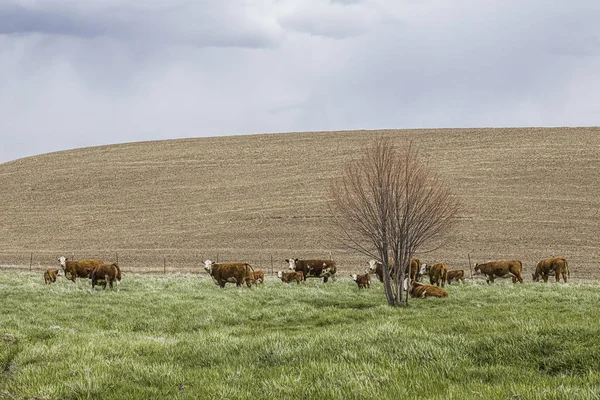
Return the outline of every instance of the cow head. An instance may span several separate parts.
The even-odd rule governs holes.
[[[280,279],[282,279],[283,276],[283,272],[282,271],[278,271],[277,273],[277,277]]]
[[[420,275],[424,275],[429,273],[429,268],[430,266],[425,263],[424,263],[420,266],[419,273]]]
[[[58,260],[60,264],[63,269],[66,268],[66,264],[67,258],[63,256],[61,256]]]
[[[356,282],[357,280],[357,276],[359,275],[355,274],[353,274],[351,275],[352,279]]]
[[[532,273],[532,280],[535,282],[539,282],[540,278],[540,277],[541,276],[536,273]]]
[[[206,272],[210,274],[212,271],[212,267],[214,263],[214,262],[208,259],[204,261],[204,268],[206,271]]]
[[[376,260],[373,259],[368,262],[369,263],[368,272],[370,273],[374,273],[376,272],[376,268],[378,264],[381,264]]]
[[[473,269],[475,275],[476,274],[480,274],[481,272],[481,266],[480,268],[479,264],[475,263],[475,265]]]
[[[289,265],[288,269],[293,270],[295,270],[296,265],[296,261],[298,261],[297,257],[296,259],[287,259],[285,260]]]

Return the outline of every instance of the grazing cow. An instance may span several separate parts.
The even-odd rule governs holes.
[[[464,276],[464,270],[460,269],[456,269],[458,270],[448,270],[447,273],[447,282],[450,286],[452,280],[460,281],[464,284],[465,283]]]
[[[562,274],[563,279],[566,284],[568,275],[570,278],[570,269],[567,262],[566,258],[556,257],[553,258],[547,258],[539,261],[536,267],[535,273],[532,274],[533,281],[538,282],[541,276],[544,282],[548,282],[548,276],[552,273],[554,273],[556,282],[560,282],[560,275]]]
[[[210,260],[205,260],[204,265],[205,270],[209,273],[214,282],[222,288],[224,288],[226,283],[236,283],[237,288],[241,286],[243,282],[246,282],[247,286],[251,288],[253,279],[251,275],[253,269],[250,264],[243,262],[238,262],[216,263]]]
[[[250,274],[253,284],[262,283],[260,284],[264,283],[265,276],[264,275],[264,271],[262,270],[257,270],[252,272],[250,272]]]
[[[323,282],[326,283],[330,277],[335,279],[335,274],[337,270],[335,261],[331,260],[319,260],[317,259],[311,260],[287,259],[285,260],[289,265],[289,270],[299,271],[303,272],[304,280],[309,277],[323,278]]]
[[[104,264],[102,260],[96,259],[80,260],[78,261],[74,260],[70,260],[62,255],[58,260],[65,274],[65,277],[75,283],[77,277],[85,278],[89,277],[89,273],[98,265]]]
[[[431,266],[424,263],[421,269],[422,273],[425,273],[429,275],[431,285],[435,284],[435,285],[439,286],[444,287],[447,279],[447,265],[443,262],[439,262]]]
[[[112,290],[113,285],[116,281],[117,286],[121,279],[121,271],[117,263],[113,263],[111,264],[101,264],[96,266],[91,273],[90,278],[92,282],[92,289],[99,283],[103,286],[103,289],[106,289],[107,282]]]
[[[278,271],[277,275],[279,279],[281,279],[283,283],[288,283],[295,280],[298,285],[299,283],[304,281],[304,274],[300,271],[284,272],[286,271]]]
[[[55,282],[57,282],[56,281],[58,274],[58,270],[56,269],[49,269],[44,272],[44,280],[45,284],[49,284]]]
[[[370,283],[371,279],[369,273],[364,273],[366,274],[359,275],[355,274],[351,275],[352,279],[357,283],[359,289],[368,288],[370,288]]]
[[[494,261],[481,264],[475,264],[474,271],[475,274],[482,274],[487,277],[486,282],[489,284],[493,283],[495,277],[512,277],[513,283],[519,282],[523,284],[523,280],[521,276],[522,270],[522,262],[519,260],[500,260],[498,261]]]
[[[437,286],[432,285],[424,284],[414,281],[409,292],[412,298],[417,298],[434,297],[443,298],[448,297],[448,293],[443,289]]]

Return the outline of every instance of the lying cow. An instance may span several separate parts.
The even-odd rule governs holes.
[[[532,274],[533,281],[538,282],[541,276],[544,282],[547,282],[550,274],[554,273],[556,283],[560,281],[560,275],[562,274],[563,279],[566,284],[568,275],[570,278],[570,270],[566,259],[559,257],[555,257],[553,258],[547,258],[539,261],[536,267],[535,273]]]
[[[448,270],[447,273],[447,283],[450,285],[453,280],[460,281],[464,284],[465,283],[464,276],[464,270],[460,269],[456,269],[458,270]]]
[[[255,271],[251,271],[250,274],[252,281],[253,284],[264,283],[265,276],[264,275],[264,271],[262,270],[259,270]]]
[[[481,264],[475,264],[474,271],[475,274],[482,274],[487,277],[486,281],[489,285],[494,282],[495,277],[499,277],[503,278],[512,277],[513,283],[519,282],[523,284],[523,280],[521,276],[522,270],[522,262],[519,260],[500,260]]]
[[[420,283],[415,281],[412,284],[409,294],[414,298],[419,298],[434,297],[443,298],[448,297],[448,293],[443,289],[437,286],[425,284]]]
[[[352,279],[357,283],[359,289],[368,288],[370,288],[370,283],[371,279],[369,273],[364,273],[366,274],[359,275],[355,274],[351,275]]]
[[[277,275],[279,279],[280,279],[285,283],[289,283],[295,280],[299,285],[301,281],[302,282],[303,282],[305,278],[303,273],[300,271],[284,272],[286,271],[278,271]]]
[[[44,280],[45,284],[55,283],[58,275],[58,270],[56,269],[49,269],[44,272]]]
[[[102,260],[96,259],[78,260],[70,260],[62,255],[58,260],[65,274],[65,277],[75,283],[78,277],[85,278],[89,277],[90,272],[98,265],[104,264]]]
[[[250,264],[243,262],[238,262],[216,263],[210,260],[205,260],[204,265],[205,270],[209,273],[214,282],[222,288],[224,288],[226,283],[235,283],[239,288],[245,281],[248,287],[252,286],[253,279],[251,275],[253,270]]]
[[[431,266],[424,263],[421,269],[421,274],[428,274],[429,276],[431,286],[434,284],[438,286],[444,287],[447,280],[447,265],[443,262],[439,262]]]
[[[118,285],[122,277],[120,268],[116,262],[111,264],[102,264],[98,265],[93,269],[91,273],[90,278],[92,282],[92,288],[94,288],[97,284],[101,284],[105,290],[108,282],[110,288],[113,289],[113,283],[116,283]]]
[[[289,270],[300,271],[303,273],[304,280],[309,277],[323,278],[323,282],[326,283],[330,277],[335,279],[335,274],[337,270],[335,261],[331,260],[319,260],[317,259],[311,260],[287,259],[285,260],[289,265]]]

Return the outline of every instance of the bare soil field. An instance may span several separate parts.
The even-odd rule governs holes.
[[[452,268],[468,268],[468,253],[473,263],[514,257],[523,261],[528,281],[537,260],[554,254],[568,257],[575,279],[600,279],[600,127],[586,128],[536,128],[352,131],[273,134],[144,142],[86,148],[40,155],[0,164],[0,266],[29,266],[32,252],[35,269],[57,264],[58,256],[97,257],[114,262],[116,252],[125,271],[163,272],[163,255],[167,262],[167,272],[200,272],[202,259],[243,260],[267,269],[282,269],[284,258],[334,257],[344,273],[363,270],[367,261],[366,256],[344,249],[331,231],[327,207],[329,182],[378,135],[390,136],[401,147],[413,142],[420,151],[423,161],[430,164],[453,188],[463,204],[458,227],[443,248],[418,254],[423,262],[444,261]]]

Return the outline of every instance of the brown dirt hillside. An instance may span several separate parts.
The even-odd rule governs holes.
[[[259,267],[281,267],[283,258],[327,257],[331,254],[347,272],[362,269],[367,257],[342,249],[330,233],[326,208],[328,182],[377,135],[391,136],[398,145],[417,144],[424,161],[434,165],[464,202],[459,225],[448,244],[436,251],[419,256],[425,263],[443,259],[451,267],[468,268],[467,253],[474,263],[503,258],[521,258],[529,278],[536,261],[553,253],[567,257],[576,278],[600,279],[600,128],[455,129],[363,131],[295,133],[175,140],[112,145],[45,154],[0,164],[0,265],[29,265],[32,251],[34,268],[55,265],[59,254],[114,259],[117,251],[124,269],[153,268],[162,271],[164,254],[170,271],[198,271],[203,257],[224,260],[247,260]]]

